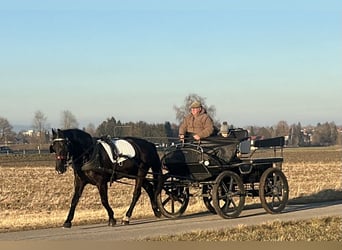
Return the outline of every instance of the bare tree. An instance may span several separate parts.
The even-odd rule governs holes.
[[[338,134],[337,127],[334,122],[326,122],[322,124],[318,123],[313,132],[312,141],[312,145],[319,145],[323,146],[336,145],[338,142]]]
[[[285,136],[289,135],[289,126],[286,121],[282,121],[284,120],[281,121],[280,120],[276,126],[275,131],[275,136]]]
[[[79,125],[75,116],[68,110],[63,110],[61,116],[61,125],[63,129],[78,128]]]
[[[215,106],[212,105],[210,106],[207,105],[205,99],[207,98],[202,97],[197,94],[192,93],[185,97],[183,105],[178,107],[176,105],[173,107],[176,113],[176,120],[180,123],[183,119],[189,112],[190,108],[190,105],[195,101],[199,101],[213,120],[214,120],[214,123],[218,123],[218,121],[215,121],[216,110]]]
[[[8,138],[13,135],[12,127],[6,118],[0,117],[0,141],[2,141],[6,144],[7,144]]]
[[[39,139],[39,143],[42,143],[42,139],[45,138],[46,126],[47,118],[43,112],[39,110],[37,111],[36,111],[34,116],[33,123],[33,128],[37,131],[37,135]]]
[[[90,135],[95,136],[96,134],[96,129],[94,124],[93,123],[89,123],[83,130],[90,134]]]

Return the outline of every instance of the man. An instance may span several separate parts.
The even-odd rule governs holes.
[[[210,116],[206,113],[206,111],[202,106],[200,102],[196,101],[194,101],[190,106],[191,113],[185,117],[179,128],[179,139],[184,140],[185,135],[188,134],[192,135],[195,140],[199,140],[203,138],[205,138],[209,136],[213,133],[214,129],[214,125],[212,120]]]

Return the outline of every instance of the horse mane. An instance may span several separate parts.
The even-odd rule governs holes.
[[[79,137],[87,137],[91,138],[91,135],[83,130],[75,128],[71,128],[73,129],[62,129],[64,130],[58,129],[59,132],[60,130],[61,134],[62,132],[64,136],[69,138],[70,139],[75,139]]]
[[[58,129],[58,133],[61,133],[63,137],[68,139],[71,143],[72,145],[71,152],[77,161],[81,160],[81,156],[84,159],[81,161],[88,160],[92,156],[94,148],[94,141],[91,135],[88,133],[82,130],[78,129],[66,129],[62,130]]]

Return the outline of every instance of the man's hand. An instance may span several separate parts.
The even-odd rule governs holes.
[[[196,140],[200,140],[200,136],[199,136],[196,134],[192,137]]]

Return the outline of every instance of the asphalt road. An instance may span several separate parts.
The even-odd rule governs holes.
[[[191,231],[227,228],[232,228],[242,224],[247,225],[256,225],[277,220],[286,221],[304,219],[327,216],[342,216],[342,201],[329,202],[293,205],[288,205],[283,213],[274,215],[267,214],[263,208],[244,209],[239,217],[234,219],[223,219],[217,215],[206,213],[202,213],[190,215],[186,215],[174,220],[162,218],[156,219],[132,220],[130,225],[125,226],[119,225],[112,227],[102,224],[75,226],[70,229],[56,228],[4,233],[0,233],[0,241],[18,241],[22,240],[29,241],[78,240],[120,241],[127,240],[134,240],[163,235],[178,234]]]

